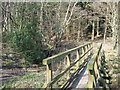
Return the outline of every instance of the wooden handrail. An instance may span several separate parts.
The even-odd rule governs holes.
[[[102,48],[102,43],[99,48],[100,49],[97,49],[94,53],[94,54],[91,59],[88,65],[88,70],[93,70],[94,68],[94,64],[96,61],[100,53]]]
[[[60,60],[57,60],[58,58],[63,57],[66,55],[67,55],[79,49],[92,44],[93,43],[89,43],[81,46],[75,47],[77,48],[73,48],[69,50],[63,52],[55,55],[47,58],[45,59],[43,59],[43,64],[46,65],[53,63],[51,62],[56,62]]]
[[[68,78],[69,80],[70,73],[68,73],[66,72],[70,71],[70,69],[74,66],[76,66],[76,69],[78,69],[80,64],[83,64],[79,62],[81,61],[79,60],[82,60],[82,58],[84,63],[84,59],[83,57],[84,57],[91,51],[92,47],[92,43],[89,43],[81,46],[79,46],[77,47],[66,51],[53,56],[45,59],[43,60],[43,64],[46,65],[47,69],[47,84],[46,82],[45,87],[51,87],[52,89],[52,85],[60,79],[65,73],[67,73],[67,80]],[[63,57],[67,57],[67,65],[65,66],[67,66],[64,71],[63,71],[55,77],[53,79],[52,71],[53,73],[52,68],[53,63],[56,64],[59,60],[60,62],[60,58],[65,58]],[[71,64],[70,58],[70,54],[75,51],[76,51],[77,51],[76,54],[77,56],[74,62],[72,63]],[[79,50],[82,49],[82,56],[79,52]]]
[[[61,72],[58,76],[55,77],[53,81],[52,81],[49,83],[53,84],[64,74],[72,67],[79,61],[79,59],[77,60],[73,63],[67,68],[66,67],[65,71]],[[88,50],[88,52],[86,52],[82,57],[81,55],[80,59],[84,57],[84,56],[92,49]]]
[[[87,88],[91,88],[100,87],[109,88],[107,83],[105,81],[101,76],[100,68],[102,67],[101,61],[102,63],[101,59],[102,61],[101,57],[102,53],[101,55],[102,51],[102,43],[99,48],[100,49],[97,49],[94,53],[94,54],[91,59],[89,63],[87,68],[89,72],[89,76],[88,74],[89,78],[87,86]],[[102,86],[99,84],[102,83]]]

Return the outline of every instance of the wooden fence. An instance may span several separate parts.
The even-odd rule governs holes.
[[[87,88],[97,88],[95,87],[102,88],[109,88],[108,84],[109,82],[109,76],[107,72],[105,71],[107,71],[105,63],[105,56],[102,50],[102,43],[99,48],[100,49],[97,49],[94,53],[94,54],[91,59],[88,65],[89,76],[88,85],[87,83]]]
[[[80,65],[81,67],[84,63],[86,59],[84,59],[88,57],[88,55],[90,55],[92,47],[92,43],[89,43],[81,46],[79,46],[77,47],[66,51],[58,54],[51,57],[49,57],[43,60],[43,64],[46,65],[46,70],[47,74],[46,78],[47,76],[47,81],[44,86],[46,88],[61,88],[65,86],[75,72],[79,67]],[[66,60],[66,64],[62,66],[65,66],[66,68],[57,75],[54,77],[53,76],[53,69],[52,67],[58,64],[61,64],[59,63],[60,61],[64,62],[62,61]],[[61,85],[60,87],[56,87],[52,85],[54,84],[60,80],[62,77],[63,79],[63,75],[65,79],[66,78],[66,80],[64,80],[64,81]],[[70,57],[73,52],[75,52],[76,56],[75,61],[74,59],[73,63],[71,59],[73,58]],[[75,68],[75,69],[74,73],[71,73],[71,71],[74,66]],[[63,59],[64,58],[65,58],[67,59]],[[60,67],[55,67],[58,68]]]

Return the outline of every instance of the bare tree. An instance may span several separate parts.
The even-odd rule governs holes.
[[[118,2],[118,60],[120,60],[120,2]]]

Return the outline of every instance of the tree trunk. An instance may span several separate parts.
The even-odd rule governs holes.
[[[115,49],[116,45],[116,39],[117,41],[116,35],[117,37],[117,30],[116,25],[117,17],[116,19],[118,12],[117,14],[116,6],[116,2],[113,2],[113,6],[112,9],[113,7],[112,20],[112,31],[113,35],[112,33],[113,45],[113,49]]]
[[[104,44],[106,39],[106,38],[107,26],[107,22],[105,25],[104,36]]]
[[[66,41],[70,40],[69,39],[69,26],[67,24],[66,31]]]
[[[118,2],[118,59],[120,59],[120,2]]]
[[[94,38],[94,29],[95,27],[94,22],[93,20],[92,27],[92,34],[91,39],[93,42]]]
[[[77,42],[79,42],[80,38],[80,21],[79,23],[77,36]]]
[[[11,19],[10,21],[11,13],[11,7],[10,9],[11,5],[10,4],[12,3],[9,3],[8,8],[9,13],[10,11],[8,18],[8,29],[11,33]]]
[[[106,17],[105,24],[104,37],[104,43],[105,43],[107,31],[107,27],[108,15],[108,8],[107,6]]]
[[[99,17],[97,20],[97,29],[96,27],[97,33],[96,37],[100,36],[99,35]]]
[[[76,32],[75,26],[75,22],[73,22],[73,31],[72,29],[73,40],[75,40],[75,30]]]

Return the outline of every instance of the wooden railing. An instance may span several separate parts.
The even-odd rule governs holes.
[[[47,81],[44,86],[46,88],[59,88],[59,87],[61,88],[65,86],[72,76],[76,71],[77,70],[81,67],[79,66],[83,66],[84,63],[87,62],[86,59],[91,52],[90,52],[92,48],[92,43],[90,43],[80,46],[77,47],[66,51],[58,54],[51,57],[49,57],[43,60],[43,64],[46,65],[46,70],[47,74],[46,78],[47,76]],[[55,69],[57,72],[58,68],[60,71],[60,72],[56,74],[58,75],[52,75],[55,74]],[[61,67],[63,67],[63,70],[59,69],[59,66],[56,65],[60,65],[62,63]],[[61,79],[61,83],[59,86],[59,84],[58,81],[59,83]],[[54,84],[57,83],[58,85]],[[72,58],[75,57],[75,59]],[[63,63],[64,62],[66,63]]]
[[[94,54],[91,59],[88,65],[89,78],[87,86],[87,88],[97,88],[95,87],[102,88],[109,88],[109,84],[108,86],[109,80],[106,79],[106,76],[108,79],[109,75],[105,72],[108,71],[106,69],[105,60],[105,56],[103,51],[102,50],[102,43],[99,48],[100,49],[97,49],[94,53]]]

